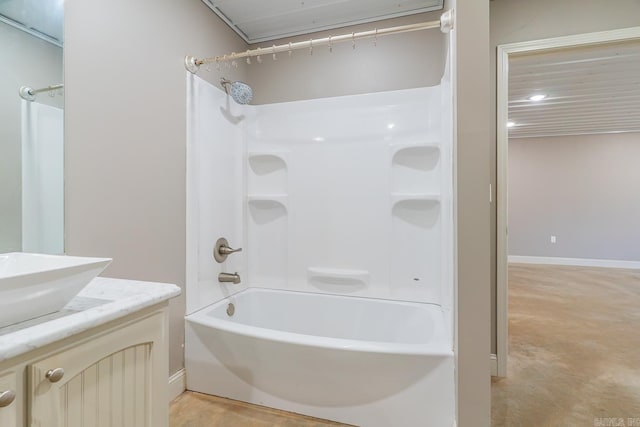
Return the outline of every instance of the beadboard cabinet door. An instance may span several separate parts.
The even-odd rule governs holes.
[[[161,427],[167,426],[167,403],[166,388],[167,358],[161,347],[153,344],[161,342],[166,331],[163,315],[156,314],[126,327],[106,334],[32,364],[28,366],[29,400],[29,426],[34,427]]]
[[[0,427],[16,426],[18,418],[18,400],[23,398],[20,394],[17,388],[16,374],[13,372],[7,372],[5,373],[0,373]]]

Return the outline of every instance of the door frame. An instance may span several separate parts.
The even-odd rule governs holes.
[[[496,358],[497,366],[497,376],[503,377],[507,376],[508,334],[508,184],[508,132],[507,128],[508,114],[508,87],[509,55],[519,55],[563,48],[574,47],[581,47],[619,41],[640,40],[640,27],[627,28],[522,42],[497,45],[497,118],[496,122],[497,144],[497,226],[496,230],[497,254],[497,292],[496,296],[497,320],[496,330],[497,344]]]

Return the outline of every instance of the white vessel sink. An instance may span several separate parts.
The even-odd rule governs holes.
[[[19,253],[0,254],[0,328],[61,310],[66,304],[111,262],[111,258],[98,258]]]

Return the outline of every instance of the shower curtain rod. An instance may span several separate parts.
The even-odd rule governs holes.
[[[283,52],[291,52],[295,50],[308,49],[312,52],[314,47],[324,46],[328,45],[331,48],[333,44],[351,41],[355,44],[356,40],[394,34],[438,28],[444,33],[448,33],[453,27],[453,18],[452,11],[448,10],[442,14],[439,20],[414,24],[357,32],[335,36],[290,43],[263,48],[250,49],[244,52],[227,54],[208,58],[200,59],[190,56],[185,56],[185,66],[188,71],[195,74],[198,70],[200,65],[204,64],[225,62],[243,58],[258,57],[258,63],[261,55],[274,55]]]
[[[62,89],[64,88],[64,84],[55,84],[47,87],[38,89],[34,89],[28,86],[23,86],[19,89],[19,93],[22,98],[28,101],[32,101],[35,100],[35,96],[37,93],[46,92]]]

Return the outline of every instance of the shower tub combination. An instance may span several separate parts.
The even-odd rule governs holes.
[[[364,426],[451,426],[454,409],[451,397],[454,393],[451,377],[454,360],[442,310],[436,305],[256,288],[249,288],[188,316],[186,334],[188,365],[187,370],[189,389],[328,419]]]
[[[228,93],[188,73],[187,198],[187,303],[185,355],[187,389],[365,427],[412,426],[453,426],[455,415],[453,328],[452,100],[449,68],[445,60],[442,83],[437,86],[369,94],[262,105],[239,105],[251,94],[248,87],[223,80],[222,86]],[[214,260],[211,253],[217,240],[223,237],[234,248],[242,246],[245,250]],[[219,274],[238,272],[240,284],[218,282]]]

